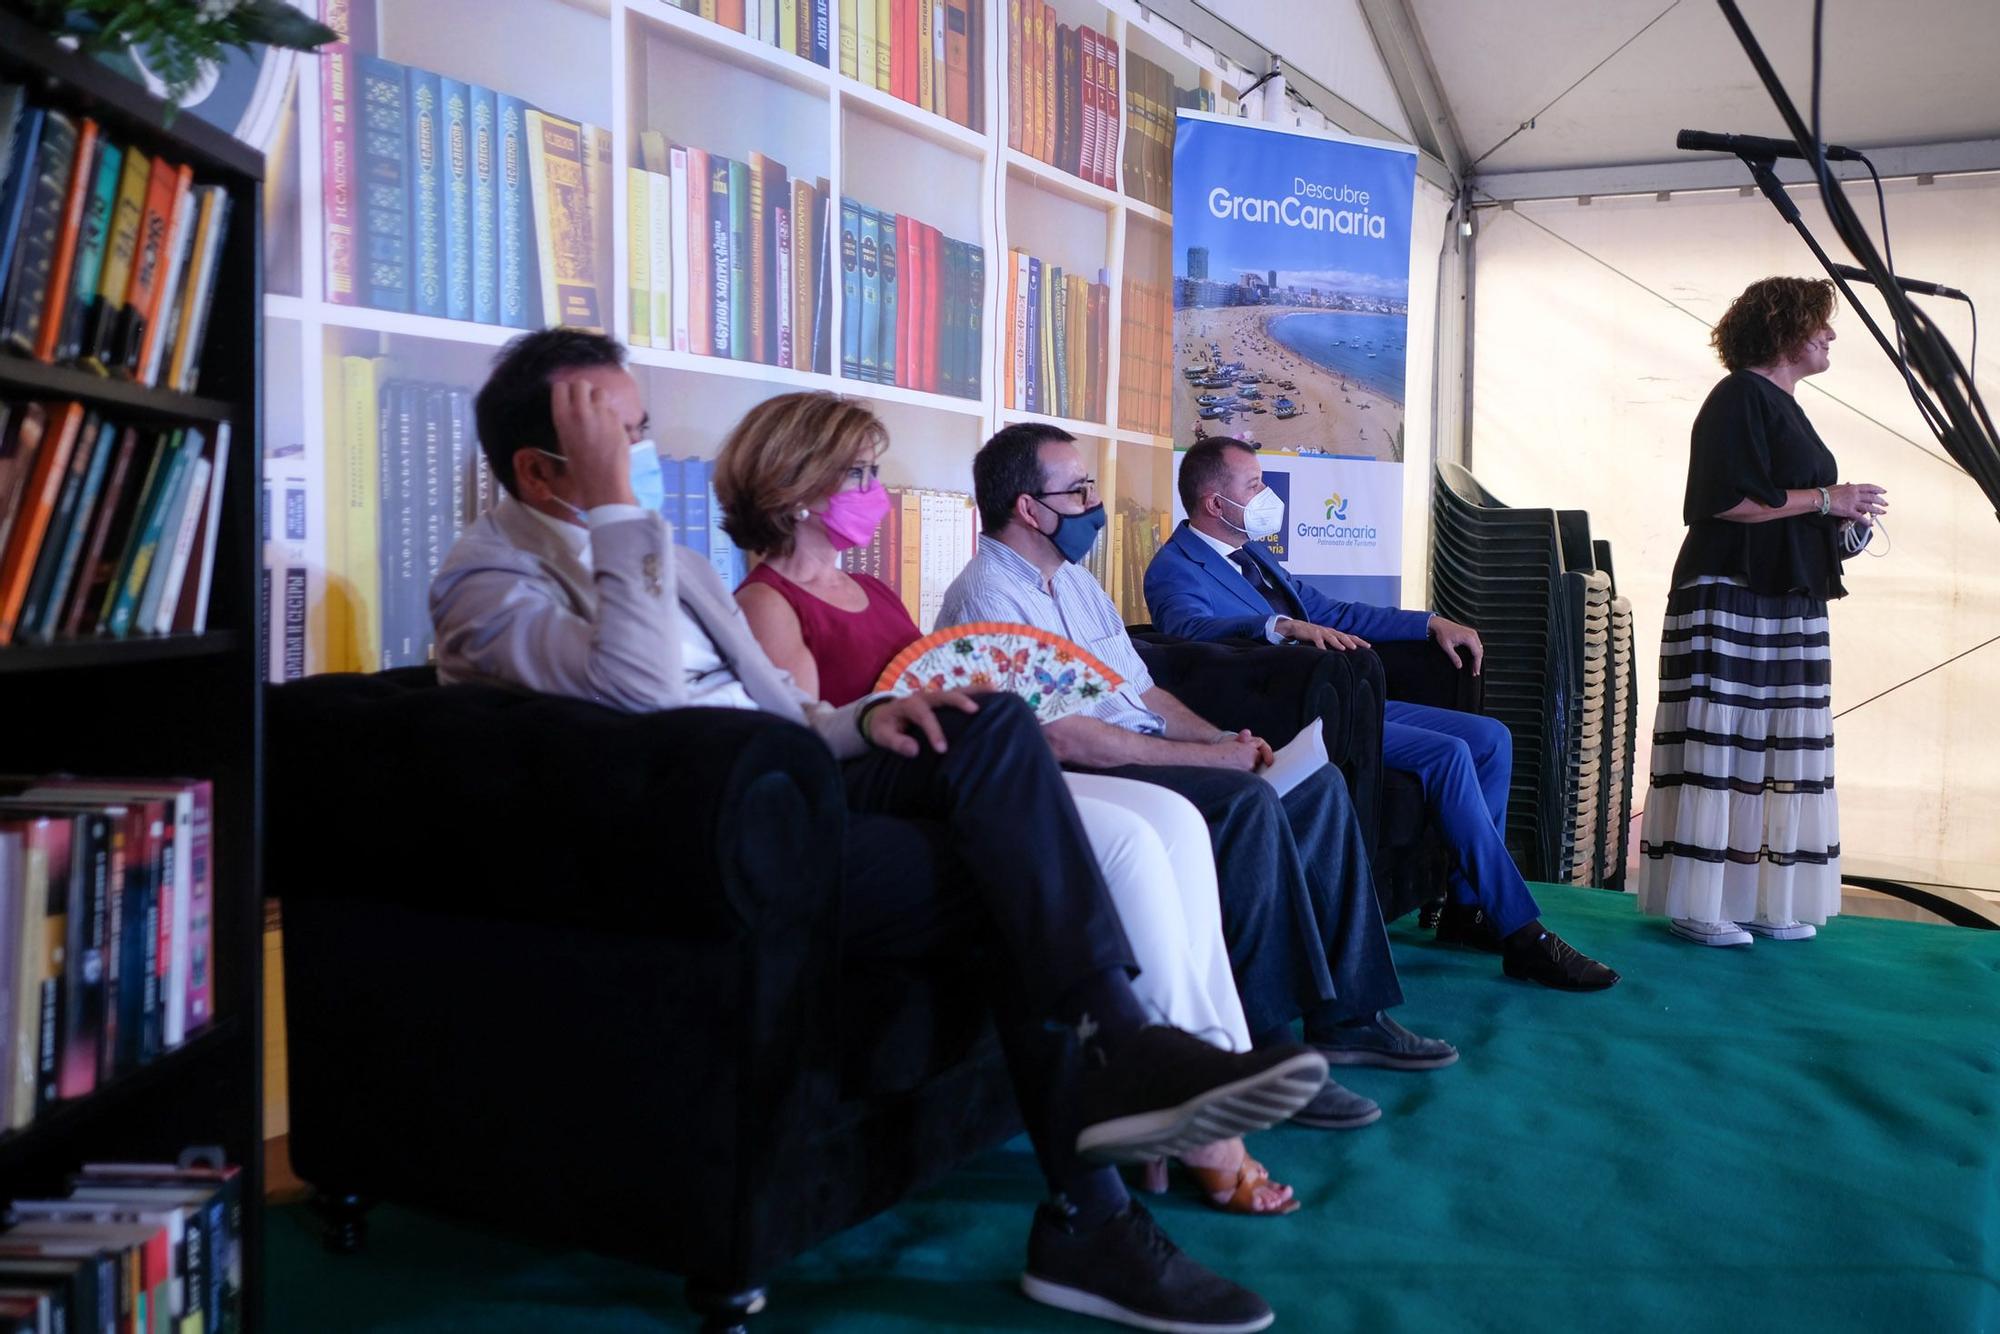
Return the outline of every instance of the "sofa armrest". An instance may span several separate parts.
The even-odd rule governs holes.
[[[427,672],[321,676],[270,688],[267,695],[266,880],[274,895],[378,900],[438,912],[699,938],[738,937],[786,900],[808,916],[824,913],[835,891],[846,808],[837,764],[818,737],[802,727],[750,710],[681,710],[632,716],[583,701],[476,686],[433,687]]]
[[[1248,640],[1215,642],[1182,641],[1152,632],[1139,632],[1133,640],[1155,681],[1207,720],[1232,730],[1248,728],[1275,746],[1286,744],[1313,718],[1322,718],[1329,754],[1340,754],[1353,730],[1349,702],[1364,699],[1372,682],[1376,698],[1380,698],[1381,672],[1371,655],[1318,653],[1293,645],[1267,645]]]
[[[1474,713],[1483,713],[1483,678],[1472,673],[1470,662],[1458,667],[1428,639],[1373,645],[1382,665],[1388,699]]]

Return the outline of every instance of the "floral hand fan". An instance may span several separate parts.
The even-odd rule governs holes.
[[[1010,692],[1021,696],[1045,724],[1089,706],[1123,684],[1122,678],[1072,641],[1023,623],[975,622],[936,631],[908,645],[886,666],[874,688],[899,694],[955,689]]]

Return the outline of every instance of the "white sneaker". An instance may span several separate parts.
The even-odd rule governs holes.
[[[1752,944],[1752,936],[1736,923],[1728,921],[1708,922],[1689,919],[1673,919],[1670,926],[1673,934],[1696,943],[1720,947]]]
[[[1742,924],[1744,929],[1757,935],[1780,941],[1811,939],[1816,935],[1816,926],[1795,921],[1770,922],[1759,919],[1753,919]]]

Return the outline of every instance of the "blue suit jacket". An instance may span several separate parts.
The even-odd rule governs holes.
[[[1154,556],[1144,578],[1144,591],[1154,625],[1163,633],[1184,639],[1217,640],[1235,637],[1262,639],[1273,609],[1233,563],[1215,551],[1183,521]],[[1244,548],[1292,604],[1289,616],[1382,643],[1426,637],[1429,613],[1334,600],[1297,579],[1279,565],[1262,542],[1250,542]]]

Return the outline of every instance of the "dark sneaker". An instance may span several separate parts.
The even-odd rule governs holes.
[[[1355,1129],[1371,1124],[1382,1117],[1382,1109],[1376,1102],[1350,1090],[1329,1079],[1319,1093],[1303,1108],[1292,1117],[1291,1124],[1323,1129]]]
[[[1136,1200],[1095,1228],[1077,1229],[1050,1204],[1037,1209],[1029,1240],[1027,1265],[1021,1276],[1022,1290],[1030,1299],[1059,1309],[1153,1331],[1186,1331],[1190,1334],[1247,1334],[1270,1327],[1275,1315],[1260,1296],[1206,1269],[1182,1253]]]
[[[1458,1050],[1444,1041],[1415,1034],[1379,1010],[1370,1021],[1364,1024],[1332,1028],[1324,1034],[1310,1037],[1311,1044],[1332,1065],[1368,1066],[1404,1070],[1429,1070],[1448,1066],[1458,1059]]]
[[[1502,940],[1491,918],[1478,906],[1453,903],[1446,903],[1437,922],[1436,939],[1440,944],[1457,944],[1485,952],[1498,954],[1504,952]]]
[[[1325,1081],[1326,1059],[1305,1045],[1290,1043],[1245,1053],[1231,1053],[1173,1027],[1153,1024],[1126,1040],[1108,1066],[1084,1071],[1078,1078],[1077,1097],[1082,1127],[1076,1145],[1078,1153],[1103,1161],[1130,1162],[1180,1155],[1210,1143],[1251,1133],[1287,1119],[1317,1093]]]
[[[1441,896],[1425,902],[1419,909],[1418,921],[1419,929],[1430,930],[1438,926],[1443,911],[1447,904],[1447,900]]]
[[[1506,952],[1502,961],[1507,977],[1537,982],[1555,989],[1571,991],[1595,991],[1609,988],[1620,980],[1620,975],[1609,967],[1580,953],[1553,933],[1545,930],[1538,940]]]

